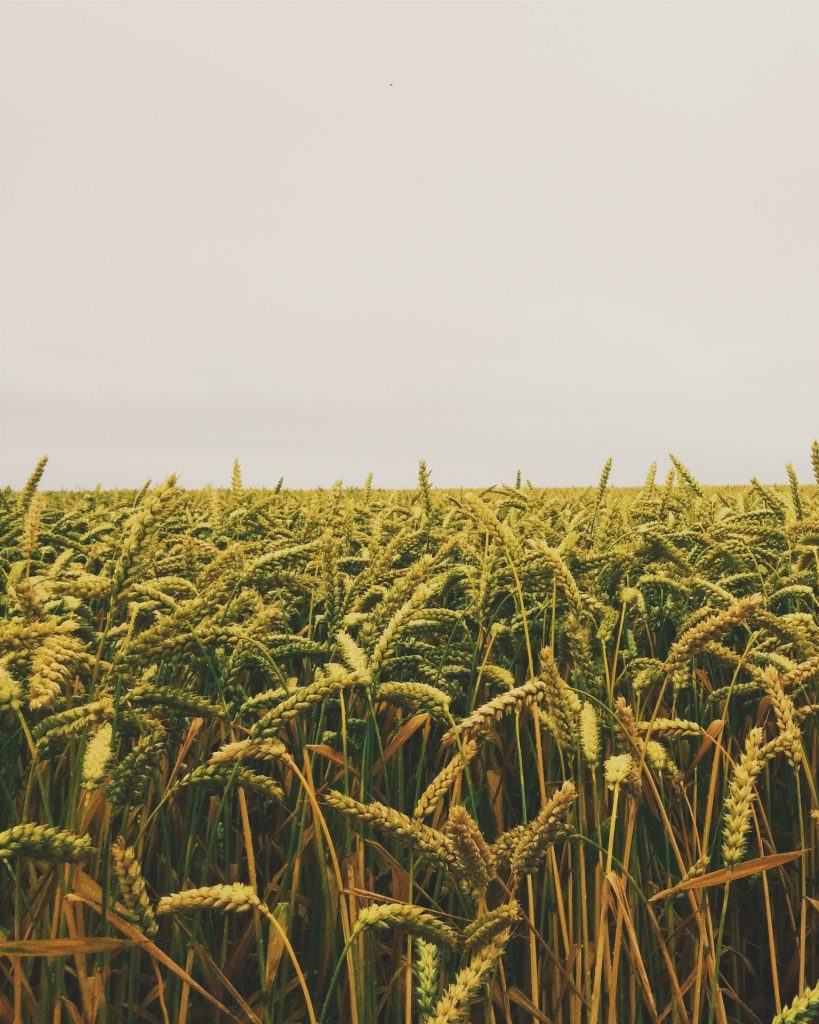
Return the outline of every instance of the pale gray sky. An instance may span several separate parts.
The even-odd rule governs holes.
[[[251,485],[359,483],[372,468],[377,486],[411,485],[422,456],[439,486],[510,482],[518,465],[535,484],[592,483],[611,454],[614,483],[640,482],[649,463],[673,450],[702,481],[784,480],[787,460],[809,481],[809,444],[819,429],[819,4],[475,4],[7,3],[0,4],[0,356],[0,482],[20,486],[40,453],[52,457],[44,486],[136,485],[177,470],[187,486],[226,482],[236,454]]]

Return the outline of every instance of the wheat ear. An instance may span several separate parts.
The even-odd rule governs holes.
[[[78,835],[72,831],[29,823],[24,823],[0,832],[0,860],[21,857],[27,857],[34,860],[50,860],[68,862],[80,861],[91,854],[92,850],[90,837]]]
[[[148,937],[153,937],[157,931],[156,917],[147,894],[146,885],[133,849],[125,844],[123,838],[118,838],[112,845],[111,850],[114,870],[118,881],[122,900],[130,916]]]
[[[470,952],[477,948],[484,946],[500,933],[507,929],[511,930],[522,917],[522,910],[519,903],[514,899],[484,914],[464,929],[463,936],[463,945],[466,952]]]
[[[434,813],[441,805],[446,795],[461,776],[465,768],[474,757],[477,751],[477,743],[473,740],[468,740],[463,744],[461,749],[443,768],[422,793],[415,808],[413,817],[424,818]]]
[[[413,967],[416,980],[415,991],[420,1023],[424,1024],[434,1009],[435,1003],[438,997],[440,980],[440,950],[435,944],[420,939],[417,946],[417,954]]]
[[[258,907],[260,902],[252,887],[245,884],[235,883],[209,886],[191,889],[164,896],[160,899],[156,909],[157,914],[185,912],[190,910],[215,909],[236,913],[248,912]]]
[[[418,821],[379,802],[364,804],[340,792],[330,790],[325,797],[327,804],[339,812],[363,824],[369,824],[409,846],[420,856],[445,869],[459,875],[463,874],[463,867],[452,840],[441,832],[422,824]]]
[[[755,782],[764,765],[764,757],[761,752],[762,740],[762,729],[753,727],[749,732],[743,752],[733,771],[725,804],[725,820],[723,832],[723,863],[730,869],[740,862],[745,852],[747,832],[751,821]]]
[[[453,743],[457,738],[468,739],[477,737],[506,715],[526,708],[546,699],[549,691],[546,683],[540,679],[534,679],[500,694],[474,711],[454,728],[449,730],[442,739],[442,743]]]
[[[807,989],[800,994],[773,1019],[772,1024],[804,1024],[819,1017],[819,983],[812,988]]]
[[[467,1019],[471,1003],[475,1000],[486,977],[495,966],[510,938],[510,930],[503,930],[488,943],[476,951],[469,962],[456,976],[454,980],[441,997],[428,1020],[428,1024],[454,1024]]]
[[[356,921],[354,934],[370,928],[380,929],[397,928],[436,944],[454,950],[459,944],[460,938],[457,931],[428,911],[414,905],[396,903],[369,906],[360,912]]]
[[[524,830],[516,846],[511,859],[511,868],[514,874],[530,874],[537,870],[550,845],[560,833],[564,824],[564,820],[577,796],[577,792],[573,782],[567,780],[550,798],[533,821]]]

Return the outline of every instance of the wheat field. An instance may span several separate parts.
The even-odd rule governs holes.
[[[819,444],[813,442],[814,485],[799,481],[789,465],[790,486],[703,487],[677,458],[659,482],[652,466],[642,489],[612,489],[607,464],[597,487],[544,491],[521,481],[480,491],[435,490],[423,462],[415,491],[387,492],[365,485],[308,492],[244,489],[237,461],[229,489],[182,490],[174,477],[136,491],[46,492],[42,459],[22,492],[0,491],[0,1022],[49,1024],[229,1022],[337,1024],[449,1024],[456,1021],[559,1024],[799,1022],[819,1017],[819,798]]]

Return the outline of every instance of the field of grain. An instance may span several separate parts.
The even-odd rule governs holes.
[[[819,1014],[819,798],[819,487],[790,478],[791,486],[704,487],[674,458],[667,478],[630,491],[599,487],[543,491],[521,482],[477,492],[436,491],[422,462],[416,491],[385,492],[366,485],[307,492],[244,489],[237,462],[231,488],[183,491],[173,479],[135,491],[44,492],[42,460],[23,492],[0,491],[0,1021],[48,1024],[229,1022],[375,1024],[472,1022],[582,1024],[808,1021]]]

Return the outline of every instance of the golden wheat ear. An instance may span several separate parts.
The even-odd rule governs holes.
[[[155,912],[160,915],[207,909],[214,909],[232,913],[245,913],[255,909],[261,904],[251,886],[238,883],[207,886],[183,891],[164,896],[160,899]]]
[[[396,928],[440,946],[452,949],[457,948],[460,942],[460,935],[456,930],[428,911],[413,905],[393,903],[368,906],[359,913],[353,934],[370,929],[379,929]]]
[[[463,742],[477,738],[505,716],[522,710],[545,700],[549,692],[547,684],[543,680],[535,679],[500,694],[477,709],[447,732],[442,739],[443,743],[450,744],[459,739]]]
[[[757,727],[750,730],[743,752],[733,770],[724,804],[723,844],[722,849],[724,865],[730,869],[741,861],[746,849],[747,834],[751,821],[756,779],[764,766],[765,760],[762,750],[762,730]]]
[[[584,700],[579,717],[579,728],[580,748],[587,763],[594,768],[599,764],[601,748],[600,741],[600,726],[597,714],[590,702]]]
[[[80,836],[71,831],[32,823],[26,823],[15,826],[0,833],[0,860],[24,858],[31,860],[47,860],[67,862],[75,862],[85,859],[93,853],[90,836]]]
[[[95,790],[101,786],[106,776],[107,770],[113,754],[112,748],[113,728],[110,722],[104,722],[93,734],[86,747],[83,761],[81,787],[89,791]]]
[[[417,820],[379,802],[362,803],[337,791],[330,790],[325,797],[326,803],[336,811],[362,824],[371,825],[411,849],[423,859],[458,876],[463,876],[464,868],[452,839],[440,831],[424,825]]]
[[[463,949],[468,953],[485,946],[498,935],[507,930],[512,931],[517,923],[523,919],[523,912],[518,902],[514,899],[482,915],[463,930]]]
[[[154,912],[147,893],[147,889],[133,848],[126,845],[125,841],[120,837],[112,844],[111,851],[113,864],[123,902],[132,920],[140,926],[142,930],[149,938],[155,936],[158,929]]]
[[[533,821],[524,827],[511,858],[511,867],[514,874],[531,874],[538,869],[549,847],[559,836],[565,825],[565,819],[576,799],[577,793],[574,783],[567,779],[547,802]]]
[[[486,944],[477,949],[473,954],[468,964],[459,971],[451,985],[447,988],[434,1008],[428,1019],[429,1024],[454,1024],[465,1020],[468,1016],[470,1004],[478,997],[482,986],[490,972],[494,969],[510,938],[509,929],[500,932]]]
[[[800,994],[773,1019],[772,1024],[804,1024],[819,1017],[819,982],[813,988],[807,989]]]
[[[45,455],[37,462],[20,495],[19,509],[24,518],[33,499],[41,480],[48,462],[48,456]]]
[[[443,831],[453,842],[457,856],[463,868],[463,875],[469,889],[478,898],[484,895],[491,880],[496,872],[491,849],[485,840],[476,822],[462,805],[454,805],[451,809]]]
[[[7,710],[15,711],[21,707],[24,697],[24,691],[23,686],[19,681],[15,679],[4,665],[0,664],[0,712]]]
[[[465,769],[477,753],[478,746],[474,740],[467,740],[461,747],[460,751],[448,762],[422,793],[416,805],[413,816],[420,819],[432,815],[442,804],[447,794],[461,777]]]

